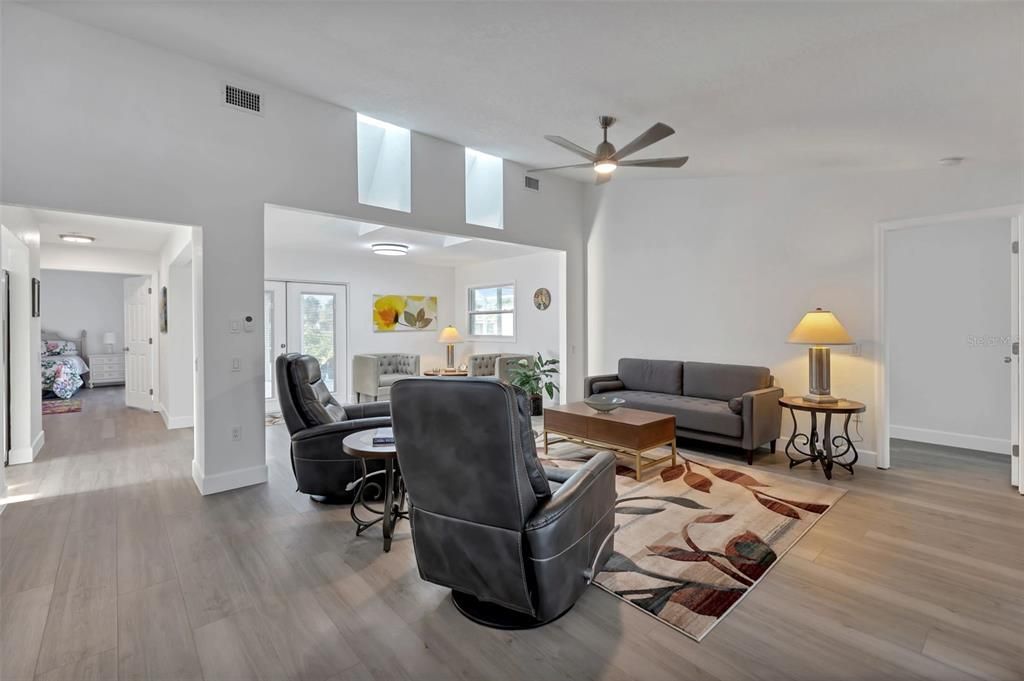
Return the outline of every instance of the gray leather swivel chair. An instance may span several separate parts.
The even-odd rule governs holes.
[[[293,470],[299,491],[312,496],[314,500],[323,503],[349,503],[356,492],[352,483],[363,476],[361,461],[345,454],[341,446],[344,437],[354,432],[391,426],[389,403],[381,402],[342,406],[333,398],[321,379],[319,362],[312,356],[293,353],[280,355],[276,360],[275,367],[280,408],[291,437],[291,456]],[[376,462],[366,462],[371,467]]]
[[[409,496],[413,543],[421,578],[452,589],[454,604],[464,615],[479,623],[500,628],[526,628],[548,623],[570,609],[613,550],[615,487],[615,455],[603,451],[575,471],[543,468],[537,458],[525,392],[490,378],[420,378],[400,381],[392,387],[391,402],[399,464]]]

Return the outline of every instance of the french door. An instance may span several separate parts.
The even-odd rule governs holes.
[[[285,281],[266,281],[264,292],[264,318],[265,392],[267,413],[278,413],[277,383],[274,367],[277,355],[293,352],[312,355],[320,362],[322,380],[330,392],[342,403],[346,402],[348,393],[347,326],[347,289],[346,285]]]

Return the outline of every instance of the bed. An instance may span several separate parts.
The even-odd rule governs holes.
[[[54,332],[43,331],[41,339],[41,356],[40,361],[42,377],[42,389],[45,397],[49,392],[62,399],[70,399],[86,382],[84,376],[89,373],[86,339],[86,332],[83,330],[80,336],[75,338],[68,338]]]

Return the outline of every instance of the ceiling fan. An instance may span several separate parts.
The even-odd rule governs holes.
[[[658,122],[619,150],[607,140],[608,128],[617,121],[613,116],[600,116],[598,120],[603,132],[603,141],[592,152],[560,136],[546,135],[545,139],[579,155],[587,159],[587,163],[526,170],[530,173],[561,169],[593,167],[597,174],[595,184],[602,184],[610,181],[612,172],[619,167],[639,167],[680,168],[687,162],[689,156],[656,158],[633,160],[622,160],[628,156],[657,142],[675,133],[671,126]]]

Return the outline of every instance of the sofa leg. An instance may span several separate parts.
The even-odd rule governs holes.
[[[777,440],[773,439],[770,443],[770,453],[774,454],[775,452],[776,454],[776,444]]]
[[[752,465],[753,461],[754,450],[752,449],[748,449],[747,451],[746,449],[747,461],[748,465]]]

